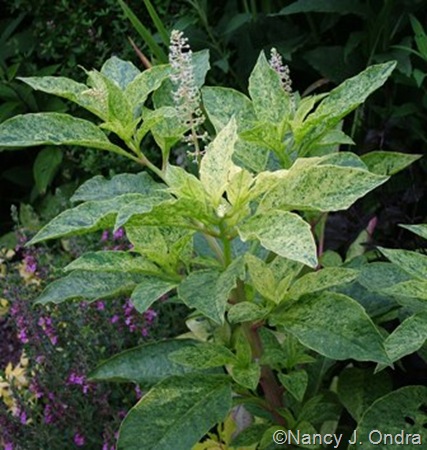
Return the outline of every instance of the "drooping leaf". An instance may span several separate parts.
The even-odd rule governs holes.
[[[233,363],[235,360],[234,354],[226,347],[217,344],[205,342],[206,343],[199,343],[194,346],[184,348],[170,354],[169,357],[172,361],[185,366],[197,369],[206,369],[214,367],[221,367],[227,364]]]
[[[181,349],[190,348],[196,345],[198,341],[187,339],[177,339],[175,340],[166,340],[158,342],[146,344],[136,347],[130,349],[118,354],[103,362],[94,370],[89,375],[90,379],[98,381],[121,381],[138,383],[144,388],[149,387],[171,376],[194,372],[194,369],[175,363],[169,358],[169,355]]]
[[[166,449],[187,450],[199,441],[214,425],[224,420],[231,408],[231,389],[229,381],[223,377],[191,375],[184,377],[171,377],[154,386],[130,411],[121,425],[118,443],[118,449],[129,450],[141,450],[141,436],[144,436],[143,446],[145,450],[162,450]]]
[[[143,313],[156,301],[164,295],[176,287],[178,283],[153,276],[147,276],[136,286],[131,295],[131,301],[137,311]]]
[[[361,158],[371,172],[381,175],[390,176],[402,170],[420,158],[422,155],[417,155],[385,151],[373,151],[361,156]]]
[[[65,114],[59,113],[31,113],[23,115],[18,115],[0,124],[0,147],[10,148],[14,148],[47,145],[74,145],[107,150],[120,154],[127,155],[124,150],[109,141],[106,135],[95,125],[91,122]]]
[[[253,216],[238,227],[239,233],[243,241],[249,240],[258,239],[263,247],[276,253],[281,256],[292,260],[301,262],[311,267],[317,267],[316,247],[312,233],[309,224],[296,214],[285,211],[273,210],[269,211]]]
[[[385,341],[385,347],[391,361],[394,362],[405,356],[418,351],[427,339],[427,312],[421,312],[406,319],[389,335]]]
[[[389,376],[386,372],[381,372],[377,374],[373,374],[372,370],[353,367],[347,368],[341,372],[338,381],[337,393],[340,400],[347,410],[357,422],[359,422],[367,408],[376,400],[384,395],[388,394],[392,388],[392,382]]]
[[[274,313],[271,319],[272,324],[280,325],[288,332],[292,334],[304,345],[329,358],[340,360],[351,359],[389,363],[384,347],[383,339],[374,324],[361,306],[354,300],[344,295],[331,292],[316,294],[307,294],[285,309],[279,308],[278,312]]]
[[[123,294],[129,294],[140,280],[141,276],[136,274],[119,272],[115,273],[111,272],[88,272],[79,270],[72,273],[49,284],[43,291],[35,302],[39,304],[54,303],[59,303],[73,299],[82,298],[88,301],[93,301],[102,298],[116,296]]]
[[[49,186],[58,170],[63,158],[63,154],[61,150],[53,147],[48,147],[39,152],[34,162],[33,169],[33,173],[36,186],[39,192],[43,194],[45,193],[48,186]]]
[[[419,448],[427,439],[427,431],[425,427],[426,418],[425,409],[425,403],[427,396],[427,387],[423,386],[406,386],[390,393],[375,401],[364,414],[361,419],[356,430],[357,436],[357,440],[363,442],[363,447],[368,450],[397,450],[403,447],[412,448]],[[349,450],[354,450],[361,447],[357,441],[355,445],[349,445]],[[385,434],[396,436],[390,443],[390,439],[383,440]]]

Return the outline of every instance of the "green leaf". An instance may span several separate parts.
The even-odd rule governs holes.
[[[291,298],[297,299],[302,295],[326,289],[353,281],[358,275],[358,271],[351,269],[331,267],[333,268],[325,268],[318,271],[306,274],[293,283],[287,295]]]
[[[116,250],[112,251],[104,251],[90,252],[86,253],[66,266],[63,270],[67,271],[78,270],[100,272],[118,272],[137,273],[154,275],[160,273],[159,268],[154,264],[141,257],[136,257],[129,252]]]
[[[427,339],[427,312],[421,312],[406,319],[389,335],[385,341],[385,346],[387,354],[392,362],[396,361],[407,355],[411,354],[419,350],[426,341]]]
[[[48,186],[49,186],[58,170],[59,166],[60,166],[63,159],[63,155],[62,151],[56,148],[46,148],[39,152],[35,160],[33,167],[33,173],[36,186],[39,192],[43,194],[45,193]]]
[[[91,301],[106,297],[116,296],[130,293],[139,281],[141,277],[135,274],[125,273],[119,272],[115,273],[109,272],[97,272],[75,271],[66,276],[51,283],[45,288],[36,301],[37,304],[56,303],[61,303],[67,300],[82,298]]]
[[[146,171],[136,174],[121,174],[113,176],[110,180],[99,175],[90,179],[81,185],[74,193],[71,199],[72,202],[86,201],[107,200],[124,194],[137,193],[144,195],[150,195],[157,194],[161,195],[165,194],[165,185],[155,182]]]
[[[423,254],[417,253],[412,251],[396,249],[389,249],[378,247],[381,253],[393,263],[410,275],[421,280],[427,280],[427,256]]]
[[[400,225],[401,227],[409,230],[425,239],[427,239],[427,224],[418,224],[416,225]]]
[[[229,349],[221,345],[206,342],[204,343],[200,343],[194,346],[184,348],[170,354],[169,358],[176,363],[196,369],[206,369],[216,367],[220,367],[235,362],[235,356]]]
[[[124,150],[109,141],[105,134],[95,125],[91,122],[60,113],[32,113],[16,116],[0,124],[0,147],[10,148],[14,148],[45,145],[74,145],[112,151],[119,154],[128,155]]]
[[[388,177],[377,175],[361,168],[340,164],[348,160],[347,156],[338,154],[333,161],[330,155],[318,158],[299,158],[287,173],[280,177],[277,184],[265,194],[261,204],[261,209],[280,208],[304,210],[335,211],[346,209],[351,206],[354,202],[375,188],[387,181]]]
[[[309,294],[302,297],[286,309],[280,308],[272,317],[271,321],[273,325],[280,325],[288,332],[292,334],[304,345],[329,358],[338,360],[353,359],[361,361],[372,361],[389,363],[381,335],[363,308],[354,300],[344,295],[331,292],[326,292],[319,294]]]
[[[106,77],[112,81],[123,91],[127,88],[127,87],[141,72],[135,66],[132,62],[122,60],[115,56],[111,56],[103,65],[100,72]]]
[[[236,168],[232,161],[232,157],[237,139],[237,129],[235,120],[231,119],[229,123],[220,131],[212,142],[208,147],[205,155],[202,160],[200,170],[200,179],[205,189],[211,197],[214,206],[218,206],[225,190],[230,180],[232,174],[235,172]]]
[[[361,156],[362,161],[366,164],[370,172],[377,173],[375,174],[390,176],[402,170],[423,156],[421,155],[415,155],[395,152],[383,151],[374,151]]]
[[[261,373],[261,368],[259,364],[255,362],[253,362],[246,365],[233,365],[231,369],[231,373],[232,377],[236,383],[248,389],[255,390],[257,387],[260,379]]]
[[[191,273],[178,287],[178,295],[188,307],[195,308],[207,317],[219,324],[223,324],[226,306],[231,292],[236,286],[238,278],[243,278],[241,259],[236,259],[223,273],[216,270],[205,270]]]
[[[390,393],[375,401],[365,413],[359,423],[356,431],[357,441],[362,442],[365,450],[398,450],[404,448],[420,448],[423,442],[427,442],[427,431],[425,427],[426,418],[425,407],[425,403],[427,396],[427,387],[421,386],[406,386]],[[359,449],[360,445],[357,443],[348,447],[349,450]],[[386,438],[385,434],[395,436],[390,442],[390,437]],[[381,436],[384,440],[381,443]]]
[[[169,357],[169,355],[181,349],[194,347],[198,342],[194,340],[184,339],[177,339],[175,340],[166,340],[154,343],[145,344],[125,351],[115,355],[102,363],[93,371],[89,374],[90,380],[101,381],[118,381],[133,382],[141,385],[145,388],[153,385],[168,377],[193,372],[194,370],[173,362]]]
[[[167,449],[182,450],[188,450],[195,444],[216,424],[224,420],[232,406],[231,388],[229,382],[223,377],[188,375],[184,377],[171,377],[154,386],[130,411],[121,425],[118,443],[118,449],[129,450],[141,450],[141,436],[143,436],[143,450],[163,450]]]
[[[308,373],[304,370],[296,370],[287,374],[279,373],[278,377],[280,381],[285,388],[298,402],[302,402],[304,397],[305,392],[307,388],[308,382]]]
[[[251,321],[260,320],[264,318],[268,313],[268,309],[263,308],[256,304],[248,302],[240,302],[240,303],[233,305],[228,312],[227,316],[230,323],[232,324]]]
[[[250,76],[248,89],[258,121],[275,124],[279,125],[289,117],[291,110],[291,97],[284,89],[279,75],[270,66],[263,51],[259,56],[256,64]]]
[[[370,369],[352,368],[346,368],[340,374],[338,381],[337,393],[341,402],[356,421],[359,422],[367,408],[376,400],[389,392],[392,388],[392,382],[389,376],[385,371],[374,375]]]
[[[296,142],[301,144],[304,138],[304,144],[307,149],[310,143],[322,136],[326,131],[335,127],[348,114],[364,102],[369,95],[383,85],[396,66],[396,62],[392,61],[384,64],[373,65],[354,77],[348,79],[331,91],[327,97],[323,99],[314,112],[309,115],[303,124],[299,128],[294,130]]]
[[[391,286],[383,289],[379,292],[386,294],[394,296],[403,297],[411,297],[422,300],[427,300],[427,281],[409,280]]]
[[[350,14],[350,13],[358,15],[365,16],[367,12],[366,6],[357,0],[297,0],[279,11],[279,15],[287,15],[301,13],[307,13],[316,12],[327,13]]]
[[[258,239],[263,247],[283,257],[296,261],[301,262],[311,267],[317,267],[316,247],[312,233],[309,224],[296,214],[285,211],[273,210],[253,216],[242,224],[238,229],[242,241]]]
[[[131,296],[131,301],[137,311],[143,314],[152,304],[177,286],[177,282],[173,282],[154,276],[146,276],[135,288]]]

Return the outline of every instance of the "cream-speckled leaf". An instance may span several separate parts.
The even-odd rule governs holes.
[[[115,216],[123,204],[143,196],[140,194],[123,194],[110,199],[99,201],[92,201],[81,204],[74,208],[64,211],[41,229],[31,240],[28,244],[34,244],[45,240],[87,233],[100,229],[104,229],[113,225]]]
[[[150,387],[164,379],[174,375],[182,375],[186,373],[194,372],[194,369],[180,365],[169,359],[169,355],[180,349],[192,347],[196,345],[197,341],[188,339],[177,339],[175,340],[166,340],[158,342],[146,344],[129,349],[112,357],[99,365],[96,369],[89,374],[90,380],[103,381],[121,381],[137,383],[144,388]]]
[[[137,108],[143,105],[147,99],[149,94],[159,88],[162,83],[170,74],[170,65],[157,65],[143,71],[143,72],[136,76],[126,87],[125,94],[131,104],[132,104],[133,108]]]
[[[305,294],[320,291],[332,287],[348,283],[357,278],[359,272],[356,270],[345,268],[337,268],[333,267],[331,268],[325,268],[318,271],[306,274],[293,283],[288,293],[288,297],[296,299]]]
[[[327,164],[322,164],[323,158],[300,158],[296,162],[276,186],[266,193],[261,205],[262,209],[280,208],[306,210],[335,211],[346,209],[352,205],[355,201],[380,185],[387,181],[388,177],[374,174],[360,168]]]
[[[341,294],[330,292],[316,294],[309,294],[302,297],[288,308],[282,308],[271,317],[271,324],[283,327],[285,331],[291,333],[304,345],[329,358],[338,360],[353,359],[361,361],[373,361],[383,363],[390,363],[384,348],[383,338],[361,305],[353,299]]]
[[[241,259],[236,259],[225,271],[221,272],[214,270],[204,270],[192,273],[182,282],[178,288],[178,295],[188,307],[196,309],[212,320],[219,324],[223,324],[226,307],[231,291],[236,287],[238,278],[244,278],[244,267]]]
[[[95,125],[91,122],[60,113],[29,113],[31,114],[18,115],[0,124],[0,147],[13,148],[46,145],[74,145],[107,150],[121,154],[127,154],[124,150],[109,141],[106,135]]]
[[[43,77],[21,77],[19,79],[29,85],[34,89],[61,97],[69,100],[81,106],[101,118],[106,119],[106,107],[105,98],[101,95],[96,95],[94,91],[86,85],[65,77],[45,76]]]
[[[371,172],[381,175],[385,175],[390,176],[402,170],[420,158],[423,155],[417,155],[394,152],[386,151],[374,151],[361,156],[361,158]]]
[[[135,256],[129,252],[116,250],[114,251],[104,251],[90,252],[86,253],[66,266],[63,271],[79,270],[101,272],[116,272],[139,273],[152,275],[156,275],[160,274],[160,270],[156,265],[142,257]]]
[[[422,300],[427,300],[427,281],[415,280],[409,280],[391,286],[381,290],[381,293],[399,297],[411,297]]]
[[[258,121],[275,124],[281,124],[290,115],[292,101],[290,95],[284,89],[280,77],[270,66],[263,51],[259,56],[256,64],[249,78],[249,92],[258,120]]]
[[[185,197],[198,202],[202,201],[206,201],[206,192],[201,182],[197,177],[178,166],[168,165],[166,169],[165,178],[171,192],[172,192],[178,197]]]
[[[283,257],[306,264],[311,267],[317,267],[316,245],[309,224],[296,214],[285,211],[271,210],[270,211],[253,216],[238,227],[239,234],[243,241],[258,239],[263,247]]]
[[[271,301],[275,301],[277,292],[276,293],[277,283],[273,272],[270,268],[267,263],[253,255],[248,252],[245,256],[245,261],[247,265],[248,271],[252,285],[260,294]]]
[[[200,179],[205,189],[210,195],[215,206],[218,206],[232,174],[235,172],[235,167],[232,161],[232,157],[237,139],[237,127],[234,117],[217,135],[213,141],[209,145],[205,155],[202,160],[200,170]]]
[[[247,142],[239,137],[236,143],[233,158],[239,165],[253,172],[257,173],[263,171],[267,165],[270,152],[270,149],[260,146],[251,142]]]
[[[250,197],[249,192],[251,186],[253,182],[253,177],[250,172],[244,169],[239,169],[231,178],[230,182],[226,189],[227,195],[227,199],[232,206],[239,205],[243,205],[248,202]]]
[[[417,224],[415,225],[400,225],[401,227],[409,230],[425,239],[427,239],[427,224]]]
[[[214,426],[225,419],[232,406],[232,396],[230,382],[224,377],[219,377],[193,374],[182,377],[171,377],[154,386],[130,411],[122,423],[120,429],[117,450],[163,450],[170,449],[177,450],[189,450]]]
[[[308,373],[304,370],[294,370],[287,374],[279,373],[278,377],[281,383],[285,388],[298,402],[302,402],[304,397],[305,392],[308,384]]]
[[[217,133],[225,127],[234,116],[239,130],[250,128],[252,123],[256,121],[255,113],[250,99],[240,92],[233,89],[221,87],[203,87],[202,90],[203,105],[211,122],[215,128]]]
[[[227,316],[230,323],[238,323],[259,320],[264,318],[268,314],[269,310],[258,305],[250,302],[241,302],[232,306],[228,312]]]
[[[142,277],[141,275],[121,272],[114,273],[110,272],[74,271],[68,275],[53,282],[48,285],[37,299],[36,303],[40,304],[53,303],[60,303],[70,299],[82,298],[89,301],[93,301],[101,298],[129,294]]]
[[[116,175],[109,180],[99,175],[92,178],[81,185],[74,193],[71,199],[72,202],[103,200],[111,199],[119,195],[133,193],[137,193],[145,195],[151,195],[160,191],[164,194],[165,185],[155,182],[146,171],[136,174],[122,174]]]
[[[306,145],[320,137],[328,130],[333,128],[347,115],[365,101],[370,94],[383,85],[396,66],[396,62],[392,61],[384,64],[373,65],[354,77],[348,79],[336,88],[332,90],[326,98],[322,100],[314,112],[310,114],[298,130],[294,130],[296,142],[301,143],[303,138]]]
[[[427,396],[427,387],[423,386],[406,386],[390,393],[382,397],[374,402],[363,415],[357,427],[356,432],[358,443],[348,446],[348,450],[356,450],[361,448],[358,442],[363,442],[363,446],[364,450],[399,450],[405,448],[412,450],[413,449],[422,448],[427,439],[425,404]],[[385,434],[395,436],[390,442],[390,438],[385,438]],[[402,438],[403,443],[400,443]]]
[[[115,56],[111,56],[103,65],[100,72],[105,76],[115,83],[121,90],[125,90],[128,85],[141,73],[135,66],[132,62],[122,60]]]
[[[234,354],[226,347],[212,343],[207,342],[203,343],[199,343],[194,346],[188,347],[178,350],[170,355],[169,358],[176,363],[186,366],[198,369],[206,369],[216,367],[220,367],[235,362],[236,359]]]
[[[427,312],[421,312],[406,319],[389,335],[385,341],[385,347],[391,361],[393,362],[398,360],[405,356],[418,351],[427,339]]]
[[[379,247],[380,252],[390,261],[399,267],[407,273],[412,276],[419,279],[427,281],[427,255],[422,254],[411,251],[398,249],[388,249]]]
[[[152,304],[177,286],[177,282],[173,282],[154,276],[147,276],[136,286],[131,295],[131,301],[137,311],[143,314]]]
[[[231,375],[235,382],[244,387],[248,389],[254,390],[257,388],[261,375],[261,368],[259,364],[255,362],[253,362],[246,365],[236,365],[232,366],[231,371]]]

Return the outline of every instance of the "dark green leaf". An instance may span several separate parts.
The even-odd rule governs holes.
[[[36,186],[40,193],[44,194],[47,188],[52,181],[62,161],[63,157],[63,153],[60,149],[54,148],[46,148],[39,152],[35,160],[33,167],[34,181],[35,179]]]

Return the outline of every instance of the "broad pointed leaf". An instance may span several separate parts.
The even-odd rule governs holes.
[[[103,65],[101,69],[101,73],[115,83],[121,90],[125,90],[130,83],[141,73],[135,66],[134,64],[129,61],[125,61],[115,56],[111,56]]]
[[[406,250],[394,249],[388,249],[380,247],[378,248],[384,256],[385,256],[393,263],[410,275],[421,280],[427,281],[427,255],[422,254],[411,251]]]
[[[390,176],[402,170],[420,158],[422,156],[395,152],[383,151],[373,151],[362,156],[361,158],[371,172],[381,175]]]
[[[197,369],[206,369],[214,367],[221,367],[227,364],[233,363],[235,360],[235,355],[226,347],[217,344],[205,342],[206,343],[200,343],[194,346],[184,348],[170,354],[169,358],[173,361],[179,364]]]
[[[147,276],[136,286],[131,295],[131,301],[137,311],[143,313],[156,301],[164,295],[176,287],[178,283],[153,276]]]
[[[427,239],[427,224],[418,224],[416,225],[399,225],[402,227],[409,230],[425,239]]]

